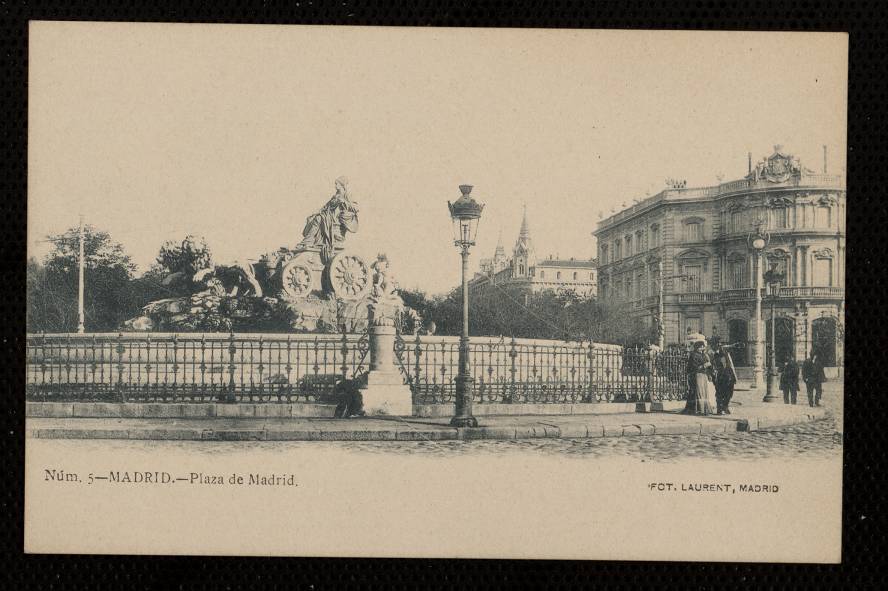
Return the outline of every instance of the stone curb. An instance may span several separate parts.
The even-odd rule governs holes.
[[[507,440],[553,438],[586,439],[604,437],[630,437],[660,435],[697,435],[738,431],[749,431],[798,424],[824,418],[824,412],[813,412],[793,417],[761,417],[722,419],[705,419],[692,422],[659,424],[652,422],[601,423],[595,421],[558,425],[552,420],[535,422],[531,424],[481,426],[473,428],[432,427],[422,424],[415,426],[389,423],[377,429],[313,429],[302,426],[291,428],[250,428],[227,427],[219,429],[186,427],[150,428],[137,426],[113,428],[64,426],[27,428],[27,437],[45,439],[102,439],[232,441],[386,441]]]

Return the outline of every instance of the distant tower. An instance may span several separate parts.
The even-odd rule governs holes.
[[[508,264],[504,248],[502,242],[502,231],[500,230],[493,261],[493,265],[494,273],[503,270]]]
[[[518,277],[527,277],[529,270],[535,263],[535,257],[533,245],[530,236],[527,215],[526,205],[525,203],[522,223],[518,239],[513,250],[513,276]]]

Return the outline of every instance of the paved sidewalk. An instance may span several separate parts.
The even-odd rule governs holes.
[[[382,417],[348,419],[298,418],[125,419],[119,418],[28,418],[26,425],[27,435],[34,438],[87,439],[267,441],[426,441],[495,439],[500,440],[535,438],[587,438],[653,435],[687,435],[757,430],[807,422],[825,418],[825,409],[778,403],[763,404],[756,393],[738,399],[731,415],[715,416],[691,416],[673,412],[631,413],[587,415],[551,415],[487,416],[479,418],[479,428],[458,428],[449,427],[448,418]]]

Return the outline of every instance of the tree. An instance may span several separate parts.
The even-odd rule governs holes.
[[[155,261],[168,273],[172,273],[182,271],[193,276],[197,271],[212,267],[212,257],[211,252],[204,238],[188,235],[180,242],[168,241],[163,244]]]
[[[78,323],[79,228],[71,228],[62,234],[47,236],[54,247],[41,264],[32,258],[28,263],[28,331],[74,332]],[[139,304],[133,300],[130,285],[135,266],[120,244],[112,240],[108,233],[89,225],[84,228],[84,268],[85,294],[84,301],[85,323],[88,331],[107,331],[116,329],[122,321],[131,316],[138,310]]]
[[[181,241],[168,241],[162,245],[156,259],[157,267],[154,274],[164,275],[161,283],[176,295],[187,295],[194,291],[193,277],[197,271],[213,267],[211,252],[204,238],[188,235]]]
[[[531,293],[522,287],[512,286],[495,286],[471,297],[469,313],[470,333],[474,335],[563,340],[591,339],[595,341],[628,345],[652,342],[650,331],[640,320],[632,317],[629,307],[603,303],[569,289]],[[444,296],[429,297],[421,291],[401,291],[402,300],[421,313],[425,321],[435,321],[438,335],[459,335],[462,327],[462,295],[460,289],[455,289]]]

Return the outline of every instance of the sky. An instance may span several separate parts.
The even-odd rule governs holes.
[[[334,192],[333,179],[345,174],[360,209],[360,231],[348,236],[345,248],[370,260],[385,252],[402,286],[439,293],[458,285],[460,268],[457,250],[453,247],[447,201],[459,198],[459,184],[474,185],[473,195],[485,205],[471,264],[492,255],[500,232],[508,252],[516,240],[525,203],[537,256],[594,257],[594,231],[599,215],[663,189],[666,177],[686,179],[689,187],[744,177],[750,150],[754,161],[771,154],[776,143],[819,173],[824,145],[829,147],[829,173],[845,173],[847,36],[840,34],[394,28],[36,22],[31,25],[29,60],[29,255],[43,257],[49,249],[44,237],[76,225],[79,215],[120,242],[142,271],[149,267],[163,242],[192,234],[205,237],[218,263],[251,258],[299,242],[306,217],[321,207]]]

